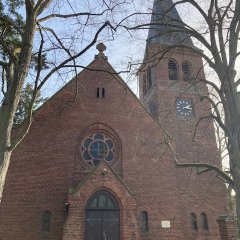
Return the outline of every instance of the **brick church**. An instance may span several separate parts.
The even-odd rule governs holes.
[[[30,132],[14,153],[11,162],[0,209],[0,240],[7,240],[160,240],[177,240],[200,239],[219,240],[232,239],[231,225],[227,218],[228,212],[225,185],[214,172],[191,168],[176,168],[175,158],[181,163],[211,163],[221,168],[221,160],[217,147],[212,120],[199,122],[196,132],[195,127],[200,117],[209,113],[209,103],[199,100],[199,96],[208,95],[208,90],[205,84],[198,80],[204,79],[203,63],[199,51],[186,33],[172,34],[172,19],[176,19],[177,25],[182,23],[177,11],[174,7],[163,18],[163,13],[173,4],[171,0],[154,1],[151,25],[148,35],[144,60],[138,74],[140,99],[138,99],[112,67],[104,53],[105,47],[102,43],[97,46],[99,52],[87,68],[80,72],[77,77],[67,84],[36,111]],[[171,139],[172,151],[166,143],[166,132]]]

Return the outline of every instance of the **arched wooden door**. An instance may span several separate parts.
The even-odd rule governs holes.
[[[85,240],[120,240],[120,227],[119,210],[119,206],[117,201],[113,195],[109,192],[105,190],[100,190],[93,194],[88,201],[85,210]]]

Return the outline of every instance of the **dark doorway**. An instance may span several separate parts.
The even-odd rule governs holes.
[[[119,206],[117,201],[113,195],[109,192],[104,190],[100,190],[93,194],[88,201],[85,210],[85,240],[120,240],[120,235]]]

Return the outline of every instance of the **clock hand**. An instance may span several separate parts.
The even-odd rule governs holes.
[[[185,107],[183,107],[183,109],[192,110],[192,107],[189,105]]]

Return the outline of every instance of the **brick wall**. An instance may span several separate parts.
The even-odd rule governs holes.
[[[221,240],[232,240],[237,239],[236,224],[236,219],[230,218],[232,217],[224,216],[219,216],[217,220],[217,221],[219,225],[219,229],[221,237]]]
[[[88,67],[95,69],[104,69],[104,71],[97,71],[83,70],[78,76],[78,95],[74,102],[74,98],[76,83],[72,81],[50,99],[34,116],[34,121],[29,133],[13,155],[7,179],[0,211],[0,235],[2,240],[35,240],[39,239],[58,240],[83,239],[84,229],[84,207],[87,200],[96,190],[101,188],[108,189],[118,200],[121,206],[121,239],[157,239],[174,240],[202,238],[213,239],[220,239],[216,217],[226,213],[226,203],[224,199],[224,187],[215,177],[212,173],[198,176],[189,169],[176,169],[167,148],[163,143],[163,135],[161,130],[123,81],[115,74],[108,74],[115,72],[103,57],[99,57]],[[81,157],[80,145],[87,134],[95,131],[104,131],[113,137],[116,144],[118,153],[114,162],[108,166],[115,172],[110,182],[101,181],[100,167],[80,188],[77,188],[90,173],[94,170],[86,164]],[[51,232],[43,232],[41,226],[41,214],[46,210],[51,211]],[[149,230],[146,234],[140,231],[140,215],[142,211],[147,211],[149,219]],[[189,215],[192,211],[196,212],[199,223],[199,232],[192,232]],[[206,212],[209,222],[209,232],[204,232],[200,224],[200,212]],[[105,88],[105,98],[96,98],[97,88]],[[65,204],[68,200],[70,204],[70,211],[67,219],[65,213]],[[170,221],[170,228],[162,228],[162,221]],[[68,193],[71,188],[78,189],[75,193]],[[94,182],[90,179],[96,176],[97,180]],[[130,189],[133,195],[129,194],[126,187]],[[190,153],[181,152],[183,156]]]

